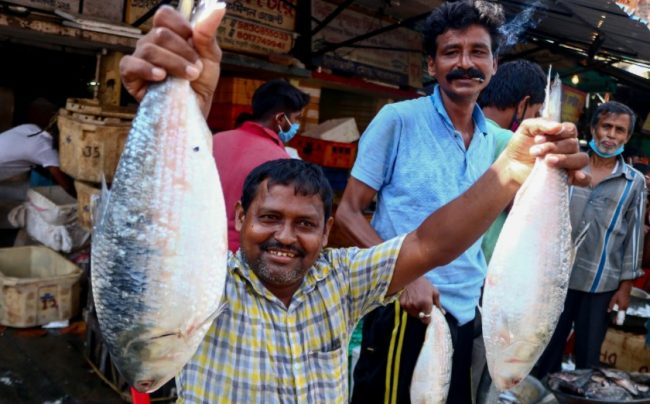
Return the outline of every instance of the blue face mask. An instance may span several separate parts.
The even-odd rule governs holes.
[[[296,122],[297,123],[291,123],[285,114],[285,119],[291,124],[290,128],[286,131],[285,131],[280,128],[278,135],[280,139],[283,143],[287,143],[289,141],[296,135],[300,128],[300,124]]]
[[[621,154],[624,150],[624,145],[621,146],[616,150],[612,153],[604,153],[598,149],[594,139],[592,139],[589,143],[590,148],[599,156],[603,158],[609,158],[617,156]]]

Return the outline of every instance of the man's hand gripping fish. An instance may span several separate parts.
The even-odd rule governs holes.
[[[120,372],[133,387],[142,392],[154,391],[178,374],[184,365],[190,360],[219,311],[226,275],[227,245],[226,216],[222,191],[212,152],[212,137],[189,81],[171,77],[160,83],[150,85],[136,115],[109,194],[105,192],[101,199],[93,236],[92,261],[92,285],[100,328],[113,360]],[[201,0],[192,17],[193,27],[203,24],[224,11],[225,4],[212,0]],[[179,8],[188,18],[192,10],[192,0],[181,0]]]
[[[512,388],[527,376],[551,339],[563,308],[575,254],[575,246],[571,239],[572,230],[569,213],[569,189],[567,173],[561,169],[549,167],[543,159],[538,158],[531,173],[516,196],[495,248],[488,270],[484,289],[482,313],[482,324],[489,371],[495,386],[502,391]],[[561,92],[561,83],[558,76],[551,84],[550,70],[542,118],[560,122]]]

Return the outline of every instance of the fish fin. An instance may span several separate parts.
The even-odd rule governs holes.
[[[584,241],[586,237],[588,230],[590,227],[591,223],[587,223],[586,225],[580,232],[577,236],[574,242],[574,247],[576,251]]]
[[[196,329],[200,329],[204,326],[206,325],[210,325],[216,318],[224,312],[225,312],[228,306],[228,304],[227,303],[223,303],[211,314],[207,317],[205,321],[196,328]]]
[[[104,174],[101,174],[101,190],[99,195],[93,195],[90,202],[91,208],[91,217],[93,225],[93,232],[100,231],[103,225],[104,218],[106,213],[108,204],[110,197],[110,192],[107,185]]]

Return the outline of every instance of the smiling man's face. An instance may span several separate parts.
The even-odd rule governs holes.
[[[304,196],[296,193],[292,185],[274,185],[269,188],[266,180],[259,184],[255,197],[246,212],[238,205],[236,216],[236,228],[240,231],[241,251],[251,269],[272,293],[275,288],[284,289],[300,285],[307,271],[317,259],[322,249],[327,243],[332,217],[325,223],[323,202],[319,194]]]

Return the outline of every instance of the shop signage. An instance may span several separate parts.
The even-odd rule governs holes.
[[[279,0],[227,0],[227,15],[240,17],[246,19],[252,20],[259,23],[288,31],[294,31],[295,27],[295,8],[286,3],[296,4],[298,0],[291,0],[287,1]]]
[[[19,5],[36,9],[48,11],[54,11],[55,9],[59,9],[71,13],[79,13],[80,9],[80,0],[3,0],[3,2]]]
[[[294,37],[293,33],[276,29],[249,21],[233,17],[226,15],[219,28],[217,38],[220,46],[224,49],[247,53],[261,54],[266,55],[274,53],[284,54],[289,52],[293,48]]]
[[[125,21],[127,24],[131,24],[135,22],[147,12],[158,4],[160,0],[127,0],[126,4]],[[152,23],[152,18],[150,18],[138,27],[144,31],[151,29]]]
[[[575,88],[563,84],[562,92],[561,121],[568,122],[577,123],[584,109],[587,94]]]
[[[418,32],[404,28],[398,28],[357,43],[354,45],[375,47],[375,49],[369,48],[340,48],[333,52],[329,52],[323,59],[323,66],[336,70],[341,70],[352,74],[395,84],[409,85],[413,87],[421,87],[422,71],[422,36]],[[392,24],[379,18],[366,15],[355,11],[345,10],[334,19],[313,38],[312,48],[315,52],[327,43],[334,43],[341,42]],[[335,10],[336,6],[321,0],[313,0],[312,7],[313,16],[317,19],[322,21]],[[413,49],[415,52],[394,51],[389,48],[406,49]]]

